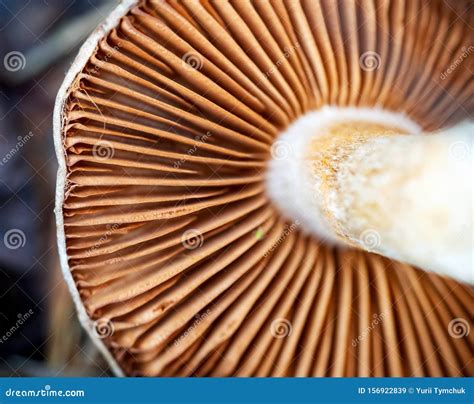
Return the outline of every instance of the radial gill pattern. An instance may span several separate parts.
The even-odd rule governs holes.
[[[92,325],[126,375],[169,376],[437,376],[474,375],[471,346],[474,341],[471,325],[472,287],[364,252],[328,246],[301,231],[300,224],[285,221],[265,193],[265,172],[275,138],[293,121],[306,112],[327,105],[377,107],[404,113],[428,131],[456,122],[473,112],[472,58],[462,57],[469,52],[473,12],[441,1],[415,0],[245,0],[204,0],[158,1],[143,1],[133,5],[101,39],[69,89],[62,111],[62,139],[67,168],[63,214],[68,266]]]

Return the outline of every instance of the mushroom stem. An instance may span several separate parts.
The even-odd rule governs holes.
[[[468,282],[473,282],[473,229],[472,225],[473,209],[473,164],[472,159],[473,123],[464,123],[440,133],[421,135],[410,135],[406,131],[387,126],[358,121],[347,121],[320,128],[307,142],[303,152],[296,156],[292,155],[286,167],[279,166],[291,173],[291,165],[298,165],[293,174],[296,188],[295,196],[301,196],[300,208],[310,212],[311,217],[306,221],[314,224],[310,230],[322,238],[354,246]],[[304,225],[305,217],[298,217]],[[291,161],[295,156],[298,161]]]
[[[315,190],[319,204],[318,213],[323,215],[330,231],[346,243],[424,268],[455,277],[464,281],[472,281],[472,255],[473,251],[472,224],[473,211],[472,198],[472,159],[470,151],[472,147],[472,125],[457,126],[446,133],[423,136],[404,135],[364,124],[335,127],[332,133],[315,138],[311,143],[307,162],[314,177]]]

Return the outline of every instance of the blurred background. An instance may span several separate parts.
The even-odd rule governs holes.
[[[81,329],[71,300],[60,271],[56,246],[54,211],[54,198],[57,164],[53,145],[52,120],[55,97],[64,77],[82,42],[118,2],[111,0],[0,0],[0,376],[98,376],[110,374],[107,366]]]

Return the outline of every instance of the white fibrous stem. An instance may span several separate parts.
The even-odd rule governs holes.
[[[327,241],[354,246],[470,283],[473,283],[473,170],[472,151],[474,128],[473,122],[465,122],[437,133],[423,134],[403,116],[380,111],[328,110],[305,117],[305,121],[289,128],[278,141],[287,145],[289,151],[284,159],[272,158],[267,181],[269,195],[290,219],[299,220],[308,231]]]

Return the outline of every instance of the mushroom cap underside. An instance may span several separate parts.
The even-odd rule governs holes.
[[[473,375],[470,335],[472,287],[370,253],[330,246],[303,232],[298,223],[285,220],[265,193],[265,172],[275,138],[300,115],[327,105],[378,108],[403,113],[429,132],[471,116],[473,81],[469,23],[473,22],[472,11],[455,8],[443,1],[241,1],[169,1],[124,2],[84,45],[58,97],[56,116],[56,146],[60,164],[57,201],[59,246],[63,270],[77,304],[82,321],[119,374],[161,376],[440,376]]]

